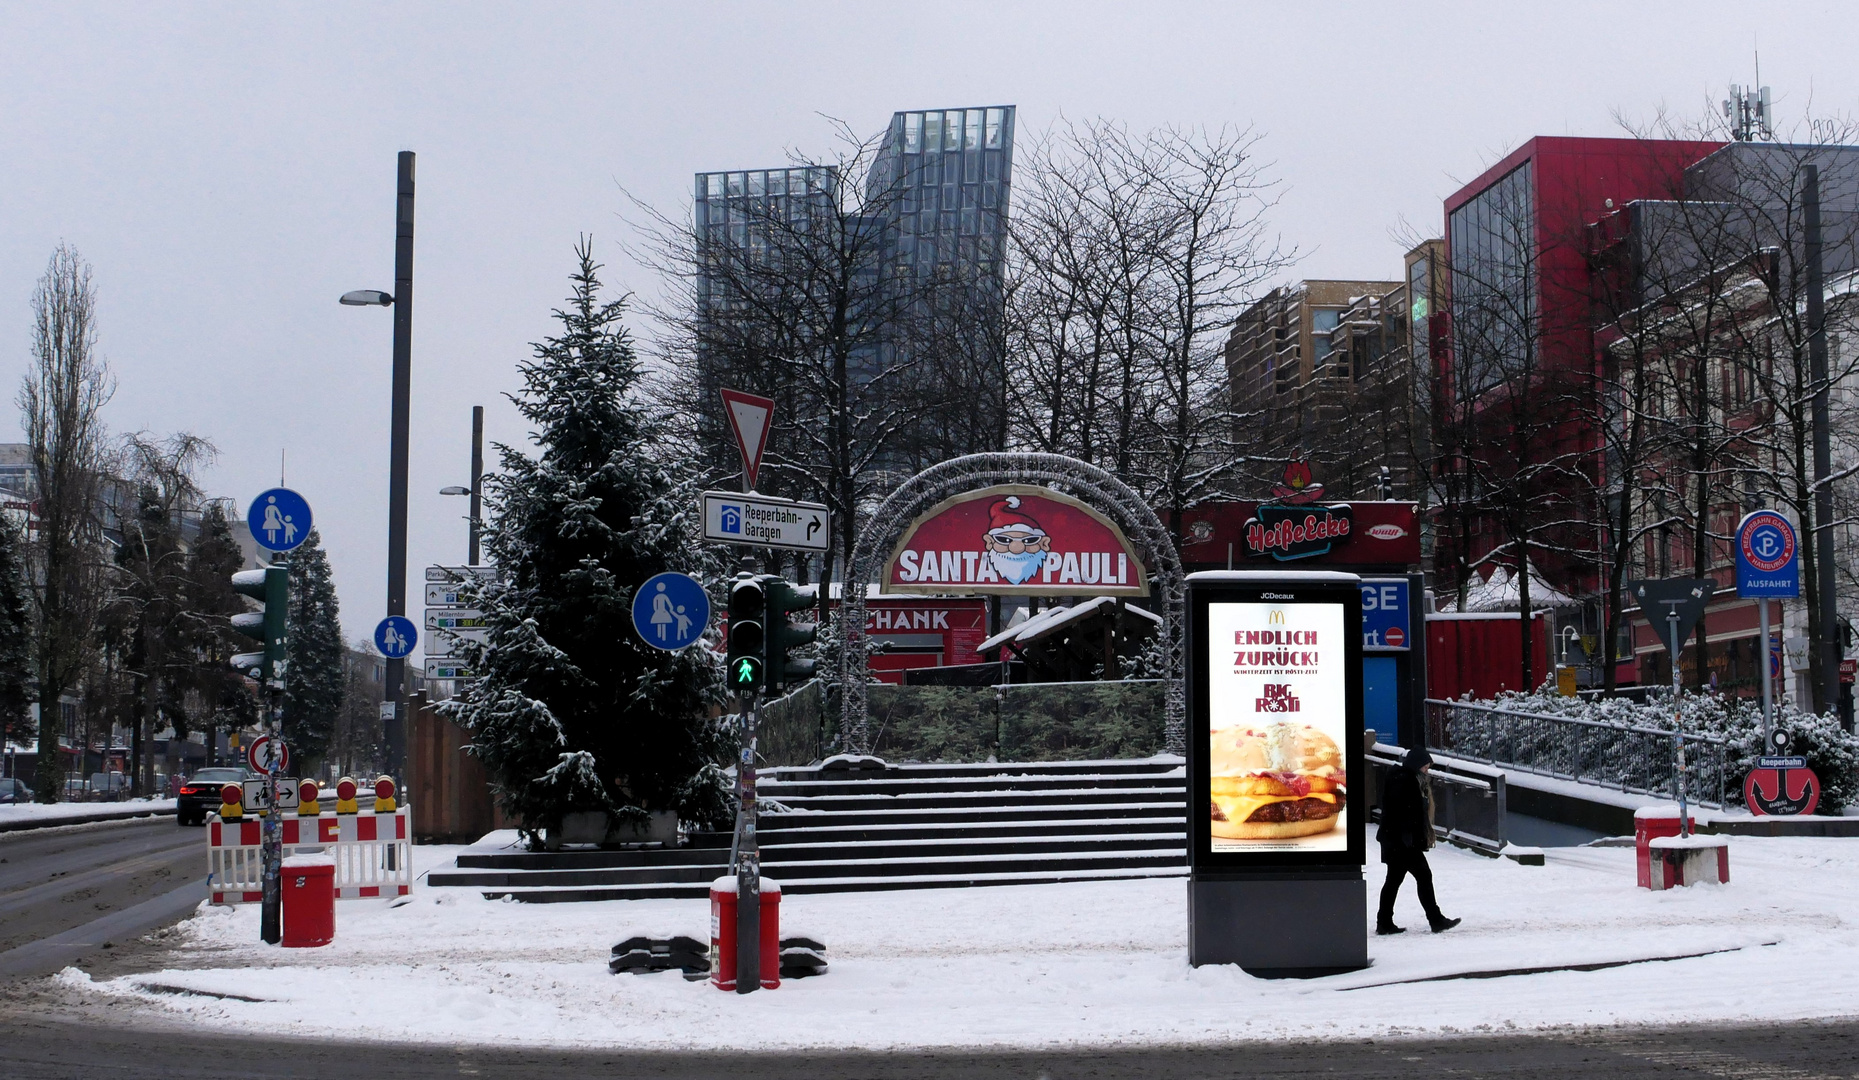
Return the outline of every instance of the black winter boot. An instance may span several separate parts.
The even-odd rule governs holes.
[[[1398,926],[1393,923],[1391,916],[1378,916],[1376,931],[1377,935],[1384,936],[1405,933],[1404,928]]]
[[[1463,921],[1459,918],[1448,918],[1441,914],[1428,917],[1431,931],[1436,934],[1443,932],[1457,926]]]

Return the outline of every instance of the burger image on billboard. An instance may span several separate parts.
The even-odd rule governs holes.
[[[1331,737],[1306,724],[1279,721],[1264,728],[1240,727],[1215,730],[1210,749],[1211,834],[1217,838],[1244,840],[1279,840],[1315,835],[1336,829],[1346,796],[1345,766],[1340,748]]]
[[[1208,808],[1213,852],[1290,850],[1347,851],[1347,763],[1343,747],[1347,720],[1347,693],[1344,609],[1341,605],[1261,602],[1215,602],[1208,605]]]

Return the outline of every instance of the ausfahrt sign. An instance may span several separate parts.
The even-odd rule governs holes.
[[[1799,555],[1796,533],[1791,522],[1774,510],[1756,510],[1744,516],[1736,532],[1735,555],[1737,594],[1743,598],[1797,598],[1800,594]]]
[[[1149,591],[1146,570],[1139,555],[1114,522],[1084,503],[1046,488],[1022,485],[997,485],[945,499],[913,522],[896,544],[883,572],[883,592],[950,595],[1145,596]]]

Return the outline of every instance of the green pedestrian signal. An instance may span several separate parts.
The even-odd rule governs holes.
[[[728,606],[728,646],[726,666],[727,681],[732,692],[745,693],[760,689],[762,682],[764,665],[766,597],[762,580],[745,572],[737,577],[731,587]]]

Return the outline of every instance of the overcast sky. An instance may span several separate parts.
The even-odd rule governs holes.
[[[1284,192],[1272,222],[1305,256],[1288,277],[1398,278],[1403,224],[1437,235],[1443,197],[1530,135],[1619,135],[1615,113],[1646,121],[1661,108],[1693,118],[1754,75],[1755,49],[1781,121],[1859,111],[1859,16],[1845,3],[1518,4],[936,3],[393,4],[0,4],[0,384],[6,404],[28,364],[30,294],[54,246],[67,240],[95,266],[103,350],[120,383],[106,418],[115,431],[196,432],[220,448],[206,487],[245,503],[278,480],[280,451],[288,451],[286,481],[310,500],[335,570],[347,635],[363,638],[384,613],[390,313],[336,305],[349,288],[392,289],[395,152],[418,151],[410,577],[416,619],[421,566],[464,560],[464,503],[436,491],[467,480],[470,406],[487,405],[489,439],[520,443],[526,432],[502,396],[564,291],[576,234],[591,231],[614,286],[654,295],[660,286],[623,258],[625,190],[682,214],[694,171],[780,164],[787,149],[830,151],[829,115],[876,132],[895,110],[1014,103],[1022,142],[1060,117],[1256,128]],[[0,441],[19,440],[16,410],[0,406]]]

